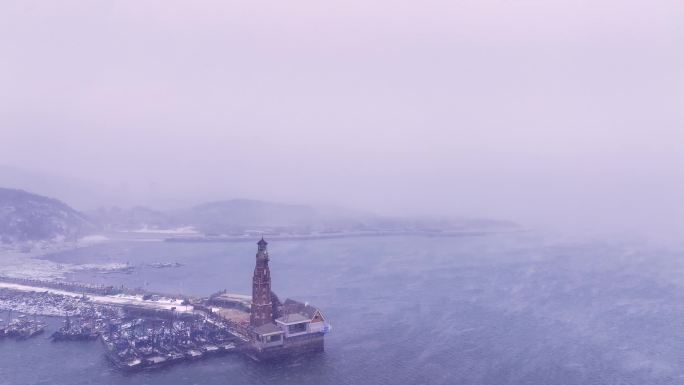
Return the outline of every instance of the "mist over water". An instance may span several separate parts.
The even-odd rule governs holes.
[[[300,242],[284,241],[270,242],[273,286],[278,295],[318,304],[333,325],[324,354],[267,366],[257,365],[235,355],[180,365],[156,372],[125,376],[111,369],[98,343],[47,343],[40,339],[19,343],[0,341],[3,367],[17,367],[0,381],[3,385],[53,383],[88,384],[95,379],[104,384],[226,383],[248,384],[278,382],[284,384],[521,384],[525,383],[582,384],[684,384],[681,319],[684,315],[683,249],[648,249],[629,244],[598,242],[566,242],[530,233],[454,238],[412,237],[356,238]],[[181,290],[190,294],[207,295],[218,289],[248,293],[255,246],[250,243],[205,244],[199,245],[136,242],[127,244],[102,245],[46,257],[59,262],[132,262],[139,268],[132,274],[101,274],[77,277],[93,282],[149,285],[152,290]],[[185,264],[177,269],[155,269],[144,266],[161,258]],[[68,366],[56,366],[55,355],[69,357]],[[19,363],[30,357],[33,362],[31,369]]]

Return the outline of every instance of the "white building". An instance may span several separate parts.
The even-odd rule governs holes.
[[[254,343],[257,349],[264,349],[281,346],[287,346],[295,343],[300,344],[305,340],[323,336],[330,329],[319,309],[313,306],[289,299],[283,303],[281,310],[281,316],[275,319],[275,323],[269,323],[261,326],[254,329],[256,336]]]

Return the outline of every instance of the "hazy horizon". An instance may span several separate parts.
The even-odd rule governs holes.
[[[0,2],[0,317],[0,385],[72,384],[129,385],[232,384],[327,385],[684,384],[684,0],[278,0],[4,0]],[[55,201],[4,188],[8,187],[58,199],[77,210]]]
[[[246,198],[280,202],[339,206],[389,215],[465,216],[512,220],[533,227],[680,237],[684,222],[684,169],[684,109],[684,4],[674,1],[558,1],[550,2],[525,1],[329,2],[269,2],[67,1],[56,3],[7,1],[0,5],[0,132],[0,164],[75,184],[58,186],[78,209],[104,200],[116,205],[168,208],[221,199]]]

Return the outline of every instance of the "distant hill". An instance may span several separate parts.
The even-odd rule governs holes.
[[[388,217],[338,208],[323,207],[278,203],[244,199],[233,199],[206,203],[184,209],[169,211],[160,211],[145,207],[136,207],[125,209],[114,207],[100,209],[88,212],[88,216],[106,230],[113,231],[159,230],[164,231],[191,227],[200,233],[208,235],[243,235],[247,233],[262,232],[266,234],[297,234],[359,232],[427,232],[508,230],[517,228],[517,224],[511,222],[481,219],[447,218],[418,218]]]
[[[130,208],[108,207],[102,207],[96,210],[86,212],[88,217],[100,225],[106,230],[110,231],[131,230],[137,230],[143,228],[157,228],[162,229],[175,227],[177,222],[171,214],[146,207],[138,206]]]
[[[171,216],[176,226],[192,226],[204,234],[243,234],[249,231],[262,231],[266,233],[325,233],[359,231],[452,231],[477,230],[496,230],[517,228],[517,224],[511,222],[479,219],[457,219],[388,217],[336,208],[325,208],[241,199],[230,200],[207,203],[176,212]]]
[[[0,243],[8,244],[32,241],[61,240],[75,240],[96,230],[96,226],[82,214],[58,200],[16,189],[0,188]]]
[[[242,235],[252,233],[290,235],[316,235],[355,233],[428,233],[513,230],[519,227],[511,222],[481,219],[389,217],[337,208],[278,203],[244,199],[235,199],[206,203],[185,209],[162,211],[144,207],[121,208],[113,207],[94,210],[84,214],[58,200],[16,189],[0,188],[0,244],[17,244],[44,241],[74,240],[101,230],[114,232],[123,231],[169,233],[194,231],[209,236]]]
[[[309,206],[285,204],[243,199],[236,199],[202,204],[176,213],[177,220],[186,224],[193,225],[199,230],[206,233],[242,233],[246,230],[255,229],[272,228],[307,229],[319,225],[322,219],[317,210]]]
[[[355,218],[353,212],[340,209],[324,209],[301,205],[286,204],[243,199],[235,199],[206,203],[184,209],[162,211],[144,207],[123,208],[111,207],[88,211],[87,215],[107,230],[120,231],[145,229],[150,230],[158,230],[193,227],[199,232],[207,234],[243,234],[247,231],[270,231],[307,232],[333,226],[350,227],[349,218]]]

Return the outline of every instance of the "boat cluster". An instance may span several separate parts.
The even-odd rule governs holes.
[[[111,323],[108,329],[101,334],[101,340],[105,347],[107,355],[116,367],[127,370],[155,368],[182,361],[232,351],[239,342],[226,325],[204,317],[192,316],[181,319],[145,318],[130,318]]]
[[[51,338],[55,341],[68,341],[91,340],[97,339],[101,332],[107,328],[108,324],[108,319],[96,316],[71,317],[67,314],[63,326],[52,334]]]
[[[65,312],[74,315],[91,315],[97,312],[104,307],[96,305],[89,301],[87,297],[83,296],[69,296],[51,293],[44,291],[19,291],[0,288],[0,310],[7,310],[12,309],[18,313],[48,315],[55,316],[63,316]]]
[[[7,322],[0,325],[0,338],[9,337],[20,339],[25,339],[33,337],[44,332],[46,325],[43,321],[38,320],[35,316],[31,318],[23,314],[13,319],[11,310],[9,313]]]

